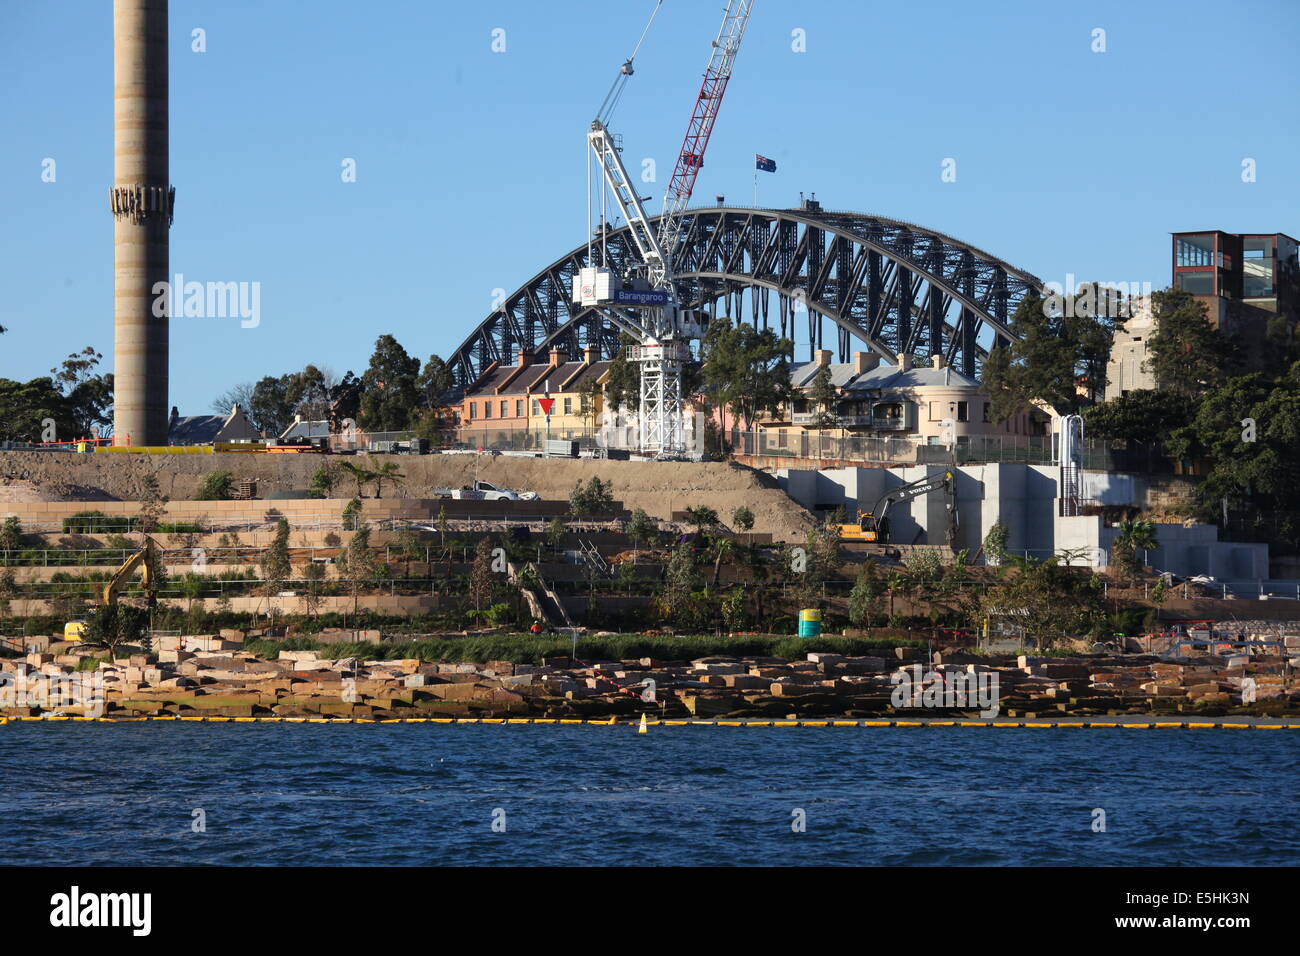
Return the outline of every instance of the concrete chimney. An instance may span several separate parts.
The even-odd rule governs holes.
[[[909,353],[899,355],[899,363],[898,365],[899,371],[904,372],[910,371],[913,367],[913,356]]]
[[[854,375],[861,375],[878,367],[880,362],[880,358],[876,353],[858,351],[853,354]]]
[[[832,353],[831,350],[822,349],[814,351],[814,360],[817,365],[824,366],[831,364]]]
[[[522,368],[527,366],[532,363],[534,356],[530,350],[524,349],[520,349],[517,359],[517,366]]]
[[[549,351],[549,366],[556,367],[566,362],[567,358],[566,353],[562,350],[554,348]]]
[[[589,345],[583,349],[583,360],[584,364],[591,365],[599,360],[599,346]]]
[[[931,361],[933,369],[938,370],[943,368],[945,363],[942,355],[938,354],[931,355]]]
[[[155,316],[156,283],[169,281],[169,230],[173,216],[174,192],[169,180],[168,71],[168,0],[114,0],[114,183],[110,190],[110,208],[114,218],[115,355],[114,360],[114,439],[116,444],[165,445],[168,437],[169,308]]]

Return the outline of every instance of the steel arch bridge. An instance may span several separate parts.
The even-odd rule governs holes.
[[[1040,279],[957,239],[911,224],[852,212],[824,211],[814,201],[795,211],[720,206],[689,210],[682,215],[682,240],[674,261],[683,305],[774,329],[794,340],[798,323],[806,322],[809,351],[823,348],[823,329],[834,327],[840,361],[848,361],[854,337],[892,364],[900,354],[938,356],[967,375],[977,376],[993,341],[1015,338],[1007,322],[1025,296],[1042,291]],[[448,360],[457,385],[468,386],[494,362],[513,363],[521,350],[564,349],[571,355],[592,344],[605,356],[614,355],[620,333],[598,309],[571,303],[572,278],[588,261],[586,243],[546,267],[507,298],[473,332]],[[606,231],[607,258],[616,275],[629,271],[640,261],[629,231],[624,227]]]

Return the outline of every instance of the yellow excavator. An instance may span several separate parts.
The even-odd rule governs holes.
[[[941,490],[948,495],[949,527],[950,539],[956,526],[956,509],[954,476],[952,471],[945,471],[941,477],[925,478],[902,485],[883,495],[878,499],[871,511],[859,511],[857,524],[842,524],[837,527],[840,540],[869,542],[882,544],[889,542],[889,526],[888,513],[892,505]]]
[[[159,551],[159,546],[153,538],[146,536],[140,549],[128,557],[117,570],[109,581],[105,583],[100,594],[101,606],[112,606],[117,603],[119,591],[137,569],[141,569],[143,583],[149,595],[150,604],[154,602],[152,567]],[[65,624],[63,637],[66,642],[85,642],[89,624],[84,621],[70,621]]]

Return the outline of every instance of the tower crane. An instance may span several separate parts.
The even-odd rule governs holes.
[[[674,457],[686,451],[681,381],[683,365],[691,359],[690,342],[702,336],[701,316],[682,306],[672,262],[680,241],[680,218],[689,201],[755,0],[729,0],[665,198],[658,230],[654,229],[622,160],[621,147],[607,125],[634,69],[634,60],[663,2],[659,0],[631,56],[624,62],[588,133],[589,221],[591,217],[591,164],[598,164],[601,178],[598,241],[589,236],[587,264],[574,279],[572,301],[586,307],[600,307],[614,325],[637,341],[627,356],[640,367],[641,451],[661,456]],[[607,254],[607,195],[612,197],[626,224],[640,261],[624,275],[614,275]]]

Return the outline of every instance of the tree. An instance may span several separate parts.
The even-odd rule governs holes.
[[[1003,422],[1037,400],[1049,405],[1061,414],[1074,414],[1104,390],[1106,368],[1115,325],[1114,315],[1100,314],[1091,306],[1080,307],[1079,296],[1065,301],[1059,295],[1045,299],[1033,293],[1022,300],[1008,324],[1019,337],[1010,344],[999,344],[991,351],[983,370],[985,391],[989,398],[991,421]],[[1079,382],[1085,381],[1087,395],[1080,395]],[[1079,289],[1092,288],[1086,284]]]
[[[491,604],[494,587],[494,578],[492,568],[492,542],[490,538],[484,537],[477,542],[471,568],[468,595],[476,611],[480,611],[486,606]]]
[[[751,531],[755,523],[755,519],[752,511],[747,506],[739,506],[731,511],[731,518],[732,526],[739,531],[747,533]]]
[[[636,413],[640,407],[640,372],[637,364],[628,360],[626,356],[627,349],[637,344],[635,339],[626,333],[621,333],[618,347],[610,361],[608,378],[605,387],[606,400],[613,409]]]
[[[650,540],[657,532],[657,523],[647,515],[643,509],[638,508],[633,511],[625,529],[626,533],[633,543],[634,547],[634,562],[639,555],[639,548],[642,543]]]
[[[292,572],[289,548],[290,526],[287,518],[281,517],[278,521],[274,538],[261,559],[261,566],[266,593],[268,597],[268,610],[274,611],[273,597],[283,589]]]
[[[660,602],[662,613],[671,621],[680,622],[689,618],[688,605],[698,582],[694,558],[690,548],[685,544],[679,544],[672,553],[665,571],[665,583]]]
[[[63,395],[74,423],[74,433],[65,437],[92,437],[100,434],[112,421],[114,379],[112,373],[100,374],[95,371],[103,356],[90,345],[78,353],[71,353],[59,367],[51,370],[53,384]]]
[[[310,616],[314,617],[318,611],[321,600],[321,588],[325,575],[325,569],[323,565],[311,560],[303,568],[302,574],[304,581],[304,588],[303,601]]]
[[[420,406],[420,394],[417,382],[420,370],[420,360],[409,355],[392,335],[385,334],[378,337],[368,368],[361,377],[363,388],[360,412],[360,423],[366,430],[384,432],[408,430],[418,418],[417,410]]]
[[[444,360],[436,354],[431,354],[420,371],[416,384],[420,403],[426,409],[436,409],[443,405],[446,395],[454,386],[454,378],[450,368]]]
[[[122,645],[139,643],[147,636],[149,627],[149,613],[147,609],[118,602],[99,606],[92,613],[87,623],[87,635],[90,642],[103,644],[108,648],[112,657],[116,657],[117,648]]]
[[[564,523],[560,518],[556,517],[551,519],[546,528],[545,535],[546,544],[553,549],[558,549],[564,537],[566,530]]]
[[[1300,457],[1295,453],[1300,444],[1300,362],[1285,375],[1273,380],[1259,372],[1230,378],[1201,398],[1190,426],[1176,433],[1169,445],[1170,452],[1181,457],[1205,457],[1211,461],[1211,470],[1197,492],[1204,517],[1217,516],[1225,499],[1253,506],[1259,519],[1266,510],[1283,516],[1284,526],[1275,527],[1272,536],[1295,540],[1294,515],[1300,504]]]
[[[702,534],[706,528],[712,528],[718,524],[719,518],[716,510],[706,505],[689,506],[685,511],[686,520],[695,527],[698,534]]]
[[[870,628],[873,620],[879,612],[883,596],[882,588],[877,576],[876,560],[870,557],[860,569],[849,596],[848,613],[850,621],[855,627]]]
[[[336,561],[341,579],[345,581],[353,598],[353,613],[356,614],[359,606],[359,595],[362,588],[377,581],[380,570],[370,551],[370,527],[363,519],[358,525],[351,539]]]
[[[234,405],[238,405],[247,412],[251,413],[252,399],[255,385],[250,382],[244,382],[231,387],[214,399],[211,406],[211,411],[220,414],[229,414]]]
[[[7,552],[16,552],[22,550],[23,532],[20,520],[17,516],[12,515],[4,519],[0,529],[0,551]]]
[[[166,513],[168,499],[161,491],[157,477],[153,474],[145,474],[140,481],[138,496],[140,510],[135,523],[135,530],[146,535],[154,533],[160,525],[162,516]]]
[[[743,587],[737,586],[721,601],[720,610],[725,630],[730,633],[735,633],[742,630],[746,621],[746,593]]]
[[[394,462],[389,461],[382,464],[371,472],[371,479],[375,485],[375,498],[381,498],[383,482],[388,481],[396,488],[402,487],[405,483],[405,476],[400,470],[399,466]]]
[[[982,545],[986,561],[989,565],[1001,565],[1007,557],[1006,547],[1009,535],[1009,530],[1005,523],[999,518],[990,528],[983,540]]]
[[[598,514],[608,511],[613,507],[612,482],[604,482],[597,476],[592,476],[585,484],[579,479],[569,497],[570,512],[575,516]]]
[[[1037,639],[1040,647],[1046,649],[1058,639],[1096,633],[1105,622],[1105,611],[1099,590],[1091,585],[1090,576],[1081,569],[1064,568],[1054,557],[1041,562],[1030,558],[984,591],[976,601],[973,609],[975,620],[1009,620]]]
[[[52,422],[55,440],[69,440],[80,436],[78,421],[70,404],[48,376],[21,383],[0,377],[0,441],[37,442],[47,441],[48,425]]]
[[[0,573],[0,614],[8,616],[11,611],[11,600],[17,597],[19,593],[15,572],[11,569],[7,569]]]
[[[248,409],[248,416],[257,429],[267,435],[279,435],[293,422],[294,407],[288,396],[290,383],[287,376],[276,377],[266,376],[259,380],[253,388]]]
[[[717,320],[711,324],[702,346],[702,384],[707,387],[714,400],[742,421],[746,430],[750,429],[756,417],[762,413],[773,414],[792,399],[789,358],[794,344],[788,339],[778,337],[771,329],[759,329],[741,322],[734,324],[727,320]]]
[[[338,470],[333,464],[327,463],[320,466],[313,475],[309,488],[309,494],[316,498],[329,498],[339,480]]]
[[[588,375],[578,387],[577,392],[579,397],[581,414],[586,427],[589,431],[594,428],[599,410],[602,393],[602,387],[595,375]]]
[[[356,485],[356,498],[363,497],[363,487],[375,479],[375,474],[371,469],[353,462],[341,462],[339,467]]]
[[[1126,394],[1084,410],[1085,433],[1091,438],[1103,440],[1128,440],[1154,444],[1166,441],[1179,429],[1188,425],[1194,412],[1184,396],[1170,391],[1140,389],[1131,391]]]
[[[1147,343],[1149,357],[1146,364],[1160,387],[1169,389],[1183,396],[1195,396],[1222,383],[1234,350],[1228,338],[1210,324],[1204,305],[1186,291],[1168,289],[1152,294],[1152,305],[1157,328]]]
[[[1154,523],[1149,520],[1137,518],[1129,518],[1120,522],[1112,547],[1111,558],[1120,574],[1130,580],[1139,575],[1141,566],[1137,559],[1137,552],[1158,549],[1158,543]]]
[[[735,542],[731,538],[720,535],[714,535],[711,543],[715,556],[712,585],[716,588],[720,581],[721,568],[724,562],[730,558],[734,552],[736,547]]]
[[[809,397],[817,412],[813,421],[813,426],[820,429],[833,427],[839,422],[835,413],[839,399],[839,391],[833,383],[829,365],[821,365],[810,384]]]
[[[327,418],[330,402],[330,390],[335,383],[335,375],[330,371],[309,363],[301,372],[285,376],[286,384],[285,397],[295,416],[307,421],[318,421]]]

